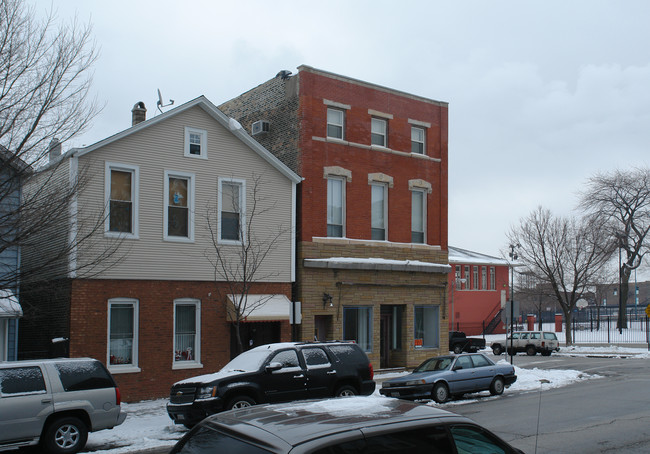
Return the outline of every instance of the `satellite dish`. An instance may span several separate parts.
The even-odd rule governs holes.
[[[157,89],[158,99],[157,104],[158,110],[162,113],[163,113],[162,108],[165,107],[169,106],[174,104],[174,100],[172,99],[169,100],[169,104],[164,104],[160,89]]]

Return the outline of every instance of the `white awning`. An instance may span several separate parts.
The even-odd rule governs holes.
[[[290,320],[291,308],[292,303],[284,294],[248,294],[241,303],[245,322]],[[236,295],[229,295],[230,303],[227,316],[229,321],[235,321],[234,305],[238,305],[242,297],[241,293]]]
[[[22,309],[15,295],[11,292],[3,288],[0,292],[0,318],[11,318],[22,317],[23,314]]]

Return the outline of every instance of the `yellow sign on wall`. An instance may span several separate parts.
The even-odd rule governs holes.
[[[647,306],[645,311],[648,317],[650,317],[650,305]]]

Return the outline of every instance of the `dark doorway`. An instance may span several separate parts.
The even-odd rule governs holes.
[[[281,322],[240,322],[240,333],[244,351],[262,345],[281,341]],[[231,323],[231,340],[230,345],[231,359],[237,356],[237,346],[235,325]]]
[[[395,354],[401,350],[402,334],[402,318],[403,306],[389,305],[382,305],[380,315],[380,368],[399,367],[400,356]]]
[[[314,340],[320,341],[333,340],[330,339],[331,333],[332,320],[332,316],[328,315],[316,315],[314,318]]]

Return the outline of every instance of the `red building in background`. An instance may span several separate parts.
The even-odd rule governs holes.
[[[492,334],[505,332],[505,325],[501,319],[501,310],[509,296],[509,268],[506,260],[475,252],[449,246],[449,262],[453,272],[449,274],[449,295],[450,307],[449,330],[463,331],[468,335]]]

